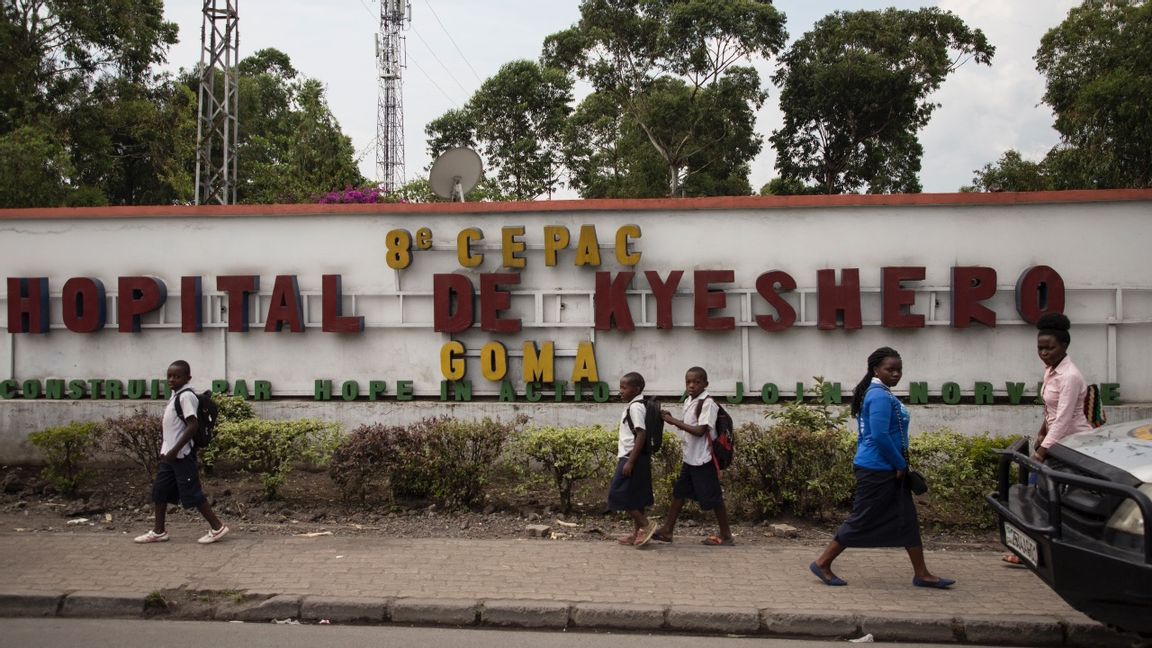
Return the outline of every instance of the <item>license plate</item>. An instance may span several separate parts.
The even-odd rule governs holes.
[[[1006,546],[1014,550],[1033,566],[1038,566],[1038,548],[1035,540],[1028,536],[1022,531],[1016,527],[1004,521],[1004,538]]]

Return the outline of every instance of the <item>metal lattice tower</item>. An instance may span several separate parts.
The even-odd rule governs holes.
[[[203,0],[202,47],[198,101],[196,177],[196,204],[236,204],[237,172],[236,148],[238,119],[238,0]]]
[[[389,193],[401,187],[405,180],[405,160],[402,87],[402,71],[406,66],[405,40],[401,33],[411,21],[411,8],[408,0],[380,0],[380,31],[377,36],[376,49],[378,74],[377,177],[380,188]]]

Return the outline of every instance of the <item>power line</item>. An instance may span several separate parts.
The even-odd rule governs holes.
[[[475,77],[479,82],[483,83],[483,80],[473,67],[443,23],[429,1],[425,0],[425,2],[435,19],[449,39],[460,56],[464,61]]]
[[[428,80],[441,94],[451,102],[454,107],[459,108],[459,104],[446,92],[436,83],[432,76],[427,73],[409,53],[407,58],[409,63],[412,63]]]
[[[467,94],[467,90],[452,72],[450,68],[436,55],[435,51],[426,41],[415,28],[410,28],[410,31],[416,35],[418,39],[422,42],[434,58],[440,65],[448,75],[465,94]]]

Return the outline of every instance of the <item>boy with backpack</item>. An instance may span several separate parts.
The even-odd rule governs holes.
[[[142,544],[164,542],[170,540],[164,524],[168,505],[179,503],[186,508],[197,508],[210,525],[209,532],[197,541],[202,544],[210,544],[219,540],[230,531],[217,517],[201,489],[194,439],[200,431],[215,422],[198,420],[206,417],[206,408],[201,403],[202,398],[210,399],[210,395],[200,396],[188,385],[190,378],[190,365],[185,361],[179,360],[172,363],[167,369],[167,381],[172,393],[163,414],[161,456],[152,492],[155,515],[154,528],[145,534],[135,537],[134,542]]]
[[[664,421],[678,428],[682,443],[683,462],[679,476],[673,487],[673,499],[664,523],[652,537],[659,542],[671,542],[677,518],[687,498],[697,501],[702,510],[715,510],[720,535],[709,535],[701,543],[711,546],[731,546],[735,544],[730,528],[719,475],[720,468],[728,465],[719,460],[721,449],[713,449],[717,442],[717,422],[722,410],[706,391],[708,383],[706,370],[694,366],[685,373],[685,384],[688,397],[683,404],[683,419],[677,419],[665,410],[661,411]],[[732,454],[728,453],[726,459],[730,460]]]
[[[657,525],[645,516],[645,509],[654,504],[651,476],[650,431],[652,426],[646,422],[646,409],[657,405],[648,403],[642,395],[645,385],[644,378],[638,373],[632,372],[624,375],[620,380],[619,389],[620,399],[628,404],[618,427],[618,463],[608,492],[608,509],[614,511],[626,511],[632,519],[634,526],[633,532],[618,539],[619,544],[637,547],[641,547],[649,543]]]

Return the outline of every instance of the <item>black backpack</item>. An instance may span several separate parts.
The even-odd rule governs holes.
[[[734,458],[735,444],[734,423],[730,415],[720,404],[716,403],[718,412],[714,431],[716,439],[713,439],[711,433],[707,436],[716,467],[720,470],[728,468],[732,463]],[[697,419],[702,409],[704,400],[700,400],[697,409]]]
[[[644,427],[646,434],[646,446],[644,452],[648,454],[658,453],[662,445],[664,426],[660,405],[654,397],[644,396],[642,402],[645,407]],[[635,428],[630,415],[626,411],[625,421],[631,431],[635,436]]]
[[[211,391],[207,390],[197,395],[198,402],[196,417],[199,424],[197,432],[193,436],[193,446],[196,450],[207,448],[213,440],[215,427],[218,420],[218,407],[213,400]],[[193,392],[191,388],[179,390],[175,398],[175,410],[182,422],[186,419],[179,398],[179,394],[185,391]]]

